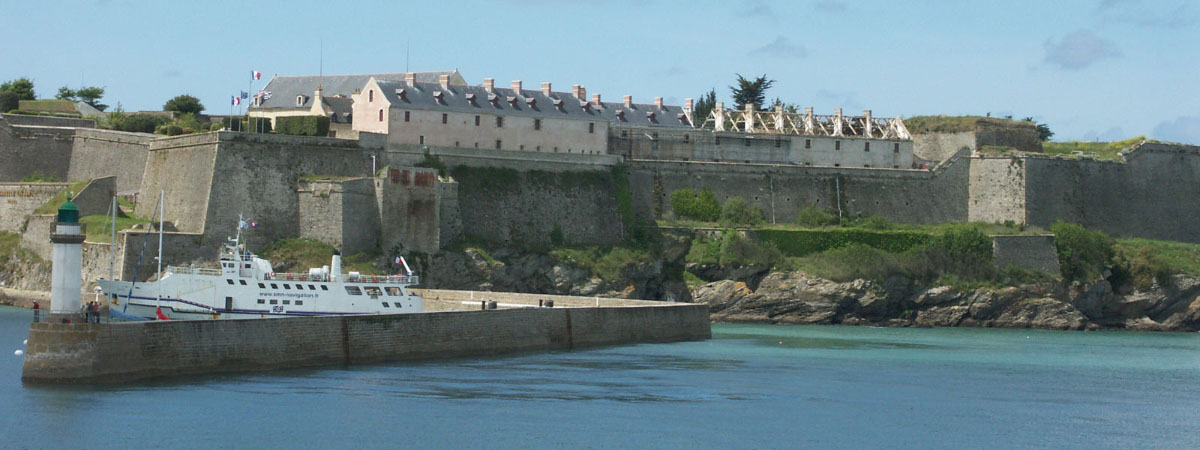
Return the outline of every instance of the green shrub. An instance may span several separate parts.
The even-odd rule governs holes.
[[[44,175],[39,171],[35,170],[35,171],[25,176],[20,179],[21,182],[60,182],[63,181],[56,176],[52,174],[48,175]]]
[[[19,102],[20,98],[17,94],[10,91],[0,91],[0,113],[11,111],[19,108]]]
[[[169,136],[175,136],[179,135],[184,134],[184,130],[181,126],[173,124],[164,124],[159,126],[155,129],[155,133],[159,134],[163,134]]]
[[[749,239],[738,232],[726,229],[721,241],[719,262],[723,265],[761,265],[770,266],[775,265],[783,260],[783,254],[770,242],[760,242]]]
[[[797,222],[800,226],[813,227],[818,227],[830,225],[834,225],[838,223],[837,217],[825,209],[819,207],[814,204],[810,204],[801,210],[798,215]]]
[[[1114,255],[1114,284],[1119,285],[1129,284],[1138,289],[1145,290],[1152,288],[1156,284],[1163,286],[1169,285],[1170,277],[1175,271],[1166,257],[1155,252],[1149,247],[1133,248],[1119,248]]]
[[[1050,227],[1051,232],[1055,234],[1061,269],[1064,280],[1072,281],[1091,282],[1101,278],[1105,269],[1111,264],[1115,255],[1114,240],[1100,231],[1089,230],[1079,225],[1059,221]]]
[[[498,191],[508,191],[520,188],[521,173],[515,169],[496,167],[471,167],[463,165],[457,165],[450,170],[451,175],[459,182],[461,192],[465,189],[477,189],[481,192]]]
[[[553,228],[550,234],[550,240],[552,245],[557,246],[561,246],[564,242],[564,233],[562,228],[560,224],[556,223]]]
[[[708,222],[716,222],[721,216],[721,207],[714,194],[707,187],[697,193],[692,189],[682,189],[674,191],[670,196],[672,208],[677,218],[693,219]]]
[[[310,136],[327,136],[330,124],[330,119],[325,116],[292,116],[290,117],[278,117],[275,121],[277,127],[276,132],[280,134]]]
[[[444,177],[447,175],[448,169],[446,165],[436,156],[432,155],[429,151],[426,151],[421,162],[415,165],[415,167],[435,169],[440,177]]]
[[[896,224],[884,218],[876,216],[861,216],[847,221],[842,225],[847,226],[877,230],[890,230],[898,228]]]
[[[930,243],[919,251],[921,273],[912,274],[920,278],[936,278],[941,275],[949,274],[964,280],[979,280],[992,279],[996,274],[992,261],[993,239],[977,227],[972,225],[956,225],[944,229],[933,237]]]
[[[754,231],[760,241],[773,243],[784,254],[788,256],[799,257],[856,244],[861,244],[886,251],[898,253],[921,247],[930,242],[932,235],[924,232],[885,230],[872,230],[857,228],[832,228],[828,229],[796,230],[760,229]]]
[[[127,114],[122,113],[115,118],[112,113],[108,119],[110,127],[115,130],[128,132],[155,133],[158,127],[168,123],[170,119],[161,115],[136,113],[132,114]]]
[[[750,204],[740,197],[732,197],[727,199],[721,213],[721,220],[723,224],[735,226],[742,225],[756,225],[761,224],[764,220],[764,212],[759,208]]]
[[[243,122],[245,131],[253,133],[271,133],[272,129],[271,120],[268,118],[247,116]]]

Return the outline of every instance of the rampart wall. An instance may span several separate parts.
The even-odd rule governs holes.
[[[493,167],[520,170],[534,170],[556,172],[568,171],[605,170],[620,163],[624,159],[620,156],[601,154],[573,154],[489,149],[476,149],[392,144],[380,155],[379,168],[385,164],[395,166],[413,166],[422,162],[427,151],[431,156],[436,156],[442,163],[451,168],[460,165],[471,167]]]
[[[934,164],[947,160],[957,152],[965,148],[972,152],[977,149],[974,132],[967,131],[954,133],[926,133],[913,135],[914,147],[914,156],[921,160],[930,162]]]
[[[1126,163],[1035,157],[1026,158],[1025,194],[1028,223],[1045,227],[1062,220],[1101,230],[1116,236],[1132,236],[1189,242],[1200,242],[1200,204],[1194,200],[1200,197],[1200,147],[1192,146],[1146,143],[1126,155]]]
[[[993,262],[995,266],[1002,268],[1013,266],[1040,271],[1057,276],[1061,275],[1061,271],[1055,238],[1052,234],[1044,235],[993,235]]]
[[[13,125],[24,126],[72,127],[73,128],[95,128],[96,122],[91,119],[37,115],[15,114],[0,114],[1,119]]]
[[[968,220],[977,222],[1002,223],[1008,221],[1016,223],[1026,223],[1026,198],[1025,194],[1026,184],[1025,159],[1013,157],[975,157],[970,160],[970,170]]]
[[[669,199],[671,193],[679,189],[710,189],[722,203],[730,197],[739,197],[762,209],[768,223],[787,223],[795,221],[800,210],[811,204],[837,213],[840,208],[845,215],[873,215],[904,223],[931,224],[967,220],[969,161],[960,157],[932,170],[853,169],[847,168],[714,163],[631,161],[627,167],[635,211],[643,217],[674,218]]]
[[[379,216],[377,212],[375,193],[372,178],[355,178],[346,180],[325,180],[303,181],[299,183],[298,198],[299,237],[315,239],[330,244],[348,255],[377,248],[379,244]]]
[[[536,351],[563,350],[608,345],[706,339],[711,337],[707,306],[695,304],[664,304],[656,306],[583,308],[531,308],[413,314],[234,320],[169,321],[93,324],[32,323],[22,377],[25,382],[64,383],[122,383],[150,377],[396,361],[409,361]]]
[[[362,206],[358,209],[347,210],[346,214],[356,216],[342,218],[347,222],[359,220],[360,212],[374,207],[378,214],[377,225],[380,246],[386,252],[396,248],[400,254],[415,251],[430,253],[436,252],[440,247],[439,229],[440,217],[438,178],[435,170],[426,168],[400,168],[390,167],[385,176],[369,180],[374,183],[373,198],[375,204]],[[364,229],[370,230],[371,224],[363,224]]]
[[[0,117],[0,182],[16,182],[33,175],[64,181],[68,180],[68,172],[75,129],[69,128],[34,126],[21,126],[9,124],[4,117]]]
[[[68,179],[79,180],[111,176],[116,176],[116,188],[118,192],[136,191],[140,189],[146,165],[150,144],[155,138],[153,134],[133,133],[96,129],[77,129],[71,152]]]
[[[26,218],[37,208],[44,204],[61,191],[69,187],[69,183],[16,183],[0,182],[0,232],[11,232],[18,233],[22,231]]]
[[[646,127],[615,127],[609,130],[609,153],[635,159],[774,164],[792,164],[810,166],[896,168],[905,169],[913,168],[913,141],[849,137],[753,134],[732,132],[713,132],[709,130],[652,128]]]

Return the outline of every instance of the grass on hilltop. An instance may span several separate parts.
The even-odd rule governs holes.
[[[66,201],[68,195],[77,195],[91,180],[77,181],[67,188],[58,193],[45,203],[34,210],[33,214],[55,214],[59,206]]]
[[[85,231],[86,241],[106,243],[110,241],[112,236],[112,220],[109,216],[94,215],[81,217],[78,222],[85,225]],[[117,232],[129,229],[139,224],[144,224],[151,223],[152,220],[133,217],[124,217],[119,215],[116,220],[116,228]]]
[[[334,248],[330,245],[313,239],[303,238],[285,238],[273,242],[258,252],[260,256],[271,261],[274,265],[286,268],[282,271],[297,273],[306,272],[310,268],[322,267],[330,264]],[[357,272],[368,275],[381,275],[386,273],[371,262],[380,258],[378,252],[360,252],[355,254],[343,257],[343,272]]]
[[[1000,118],[976,116],[953,116],[937,115],[935,116],[916,116],[903,119],[905,127],[913,134],[936,133],[949,133],[973,131],[980,122],[1006,126],[1035,128],[1036,124],[1031,122]]]
[[[1048,155],[1059,155],[1069,157],[1076,157],[1080,155],[1089,155],[1100,160],[1123,160],[1121,152],[1132,147],[1141,142],[1146,140],[1145,136],[1139,136],[1129,139],[1111,142],[1086,142],[1080,141],[1058,142],[1043,142],[1043,152]]]

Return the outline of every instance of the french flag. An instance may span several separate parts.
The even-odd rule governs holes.
[[[231,104],[234,105],[239,105],[241,104],[241,100],[238,96],[234,96],[233,95]]]
[[[257,71],[252,71],[252,79],[255,80],[260,80],[262,75],[261,72]]]

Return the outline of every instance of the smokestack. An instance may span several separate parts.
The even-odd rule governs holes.
[[[659,109],[663,109],[663,98],[661,97],[654,97],[654,104],[655,108]]]
[[[694,110],[694,100],[690,98],[686,98],[688,99],[685,99],[685,104],[684,109],[690,111]]]
[[[443,89],[449,89],[449,75],[440,75],[439,78],[439,83]]]
[[[405,73],[404,80],[404,81],[410,85],[411,85],[415,84],[416,80],[416,74],[412,72]]]
[[[516,96],[517,95],[521,95],[522,87],[522,81],[520,80],[513,80],[511,84],[512,91],[515,91]]]
[[[551,83],[549,82],[544,82],[542,83],[541,84],[541,90],[543,94],[544,95],[548,97],[551,96],[552,89],[551,88]]]
[[[625,97],[624,95],[623,103],[626,108],[631,108],[632,106],[632,96],[630,95],[626,95]]]
[[[600,107],[602,107],[601,96],[600,94],[593,94],[592,100],[593,106]]]
[[[492,78],[485,78],[483,84],[484,87],[487,92],[492,93],[494,90],[494,79]]]

